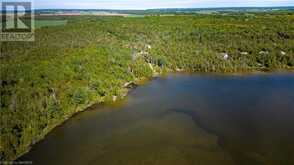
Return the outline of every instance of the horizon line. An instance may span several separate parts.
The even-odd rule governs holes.
[[[142,11],[147,10],[156,10],[173,9],[218,9],[241,8],[294,8],[294,4],[293,6],[289,5],[291,6],[242,6],[236,7],[238,6],[229,7],[231,6],[225,7],[200,7],[182,8],[181,7],[177,8],[172,7],[170,8],[156,8],[138,9],[125,9],[107,8],[37,8],[32,10],[123,10],[121,11],[126,10]]]

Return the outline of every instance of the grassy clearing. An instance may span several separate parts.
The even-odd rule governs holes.
[[[36,20],[35,23],[35,28],[38,29],[43,27],[58,26],[62,26],[67,24],[67,20]]]

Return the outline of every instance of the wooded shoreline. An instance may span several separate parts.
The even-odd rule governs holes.
[[[162,17],[152,16],[141,18],[103,17],[89,16],[65,17],[67,24],[53,27],[46,26],[36,30],[36,41],[32,43],[0,43],[1,49],[1,98],[0,123],[1,129],[0,160],[13,160],[29,150],[30,146],[40,140],[55,127],[61,124],[73,115],[94,104],[116,100],[125,97],[128,90],[124,87],[127,82],[135,82],[142,78],[150,79],[154,75],[176,71],[200,72],[205,73],[249,73],[257,71],[294,70],[294,15],[290,13],[272,14],[238,15],[201,15]]]

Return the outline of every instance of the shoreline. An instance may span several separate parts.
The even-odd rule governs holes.
[[[88,110],[92,107],[96,105],[108,104],[116,102],[124,98],[126,98],[131,90],[135,89],[135,87],[129,88],[129,87],[124,85],[122,88],[127,89],[126,93],[122,97],[117,100],[107,101],[104,100],[100,102],[97,102],[98,100],[92,102],[80,107],[76,108],[76,110],[71,114],[67,116],[65,116],[64,120],[59,121],[54,124],[51,126],[45,129],[44,130],[42,134],[37,137],[36,138],[35,142],[30,144],[25,151],[18,155],[16,157],[12,162],[17,162],[17,158],[18,159],[27,153],[31,150],[33,146],[39,143],[48,136],[48,134],[54,130],[56,128],[62,125],[70,119],[76,115],[78,115],[78,114]],[[144,83],[152,81],[152,79],[153,79],[159,76],[161,74],[155,74],[151,77],[145,77],[139,78],[135,80],[130,82],[127,82],[124,84],[128,83],[132,84],[133,83],[137,86],[144,84]]]
[[[163,79],[173,77],[172,73],[191,74],[198,74],[211,77],[221,75],[246,76],[254,74],[262,74],[253,77],[260,77],[264,74],[270,73],[294,71],[294,58],[291,44],[294,37],[290,27],[294,18],[292,13],[262,13],[249,15],[245,14],[233,14],[193,15],[189,14],[170,17],[163,17],[153,15],[147,18],[143,18],[80,16],[54,16],[50,17],[42,16],[36,18],[44,28],[36,29],[36,40],[34,44],[7,42],[3,43],[1,72],[2,77],[0,81],[1,91],[0,130],[0,160],[14,160],[30,150],[37,143],[46,137],[52,130],[65,122],[74,115],[86,110],[95,104],[106,104],[126,97],[129,89],[125,89],[123,85],[144,77],[148,86],[154,72],[162,72]],[[58,20],[66,21],[67,25],[55,26]]]
[[[289,73],[293,73],[294,75],[294,70],[292,69],[283,70],[279,69],[280,70],[268,71],[270,72],[260,71],[238,72],[223,73],[217,72],[200,72],[178,71],[169,71],[165,73],[154,73],[152,77],[145,77],[139,78],[133,81],[127,82],[124,84],[132,84],[136,85],[134,86],[129,87],[124,85],[122,88],[127,89],[127,92],[120,98],[118,100],[106,101],[105,100],[100,102],[94,101],[86,105],[79,107],[70,115],[65,117],[64,120],[60,121],[46,129],[44,131],[40,136],[36,138],[36,142],[29,145],[26,151],[25,151],[14,159],[12,162],[16,161],[31,150],[33,146],[45,139],[48,135],[51,132],[55,129],[67,122],[68,120],[82,112],[92,109],[93,106],[95,106],[114,103],[127,97],[128,97],[128,94],[138,86],[140,86],[152,81],[154,78],[161,77],[165,75],[177,74],[198,75],[216,75],[237,76],[244,76],[259,75],[278,74]]]

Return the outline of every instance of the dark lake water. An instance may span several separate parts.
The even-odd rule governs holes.
[[[270,74],[240,76],[236,75],[174,74],[156,79],[131,91],[127,99],[112,105],[97,105],[82,113],[75,116],[64,124],[55,129],[42,141],[33,147],[31,151],[19,159],[28,160],[37,165],[228,165],[232,164],[243,165],[294,165],[294,74],[288,73]]]

